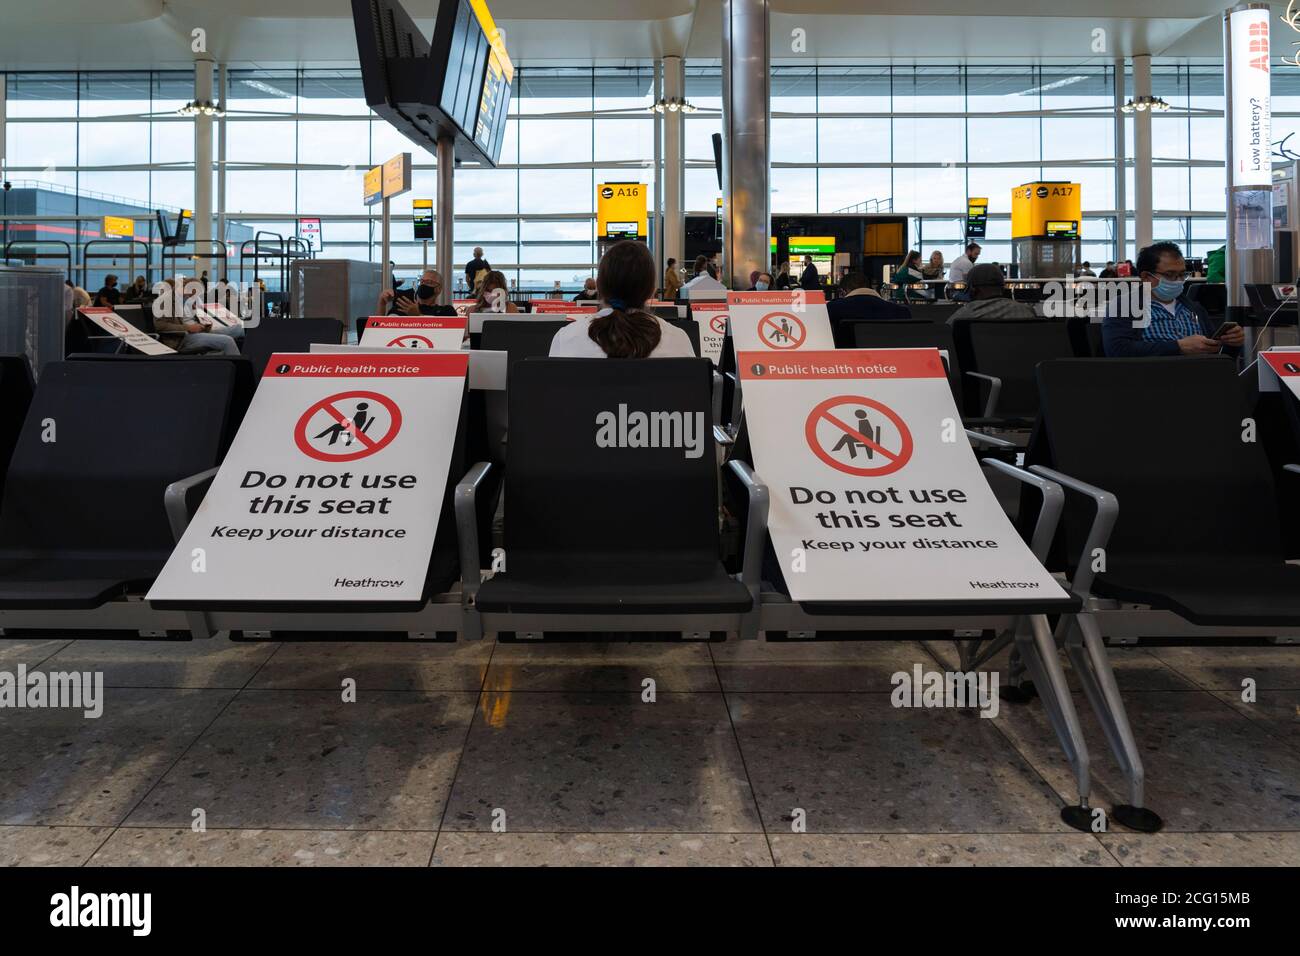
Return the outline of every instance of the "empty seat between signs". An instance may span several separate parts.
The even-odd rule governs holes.
[[[512,614],[565,616],[559,630],[590,630],[582,615],[732,615],[731,623],[709,629],[736,629],[734,616],[751,608],[751,596],[744,586],[726,573],[719,558],[716,463],[711,421],[712,365],[703,359],[613,360],[529,359],[512,368],[509,397],[511,425],[505,482],[505,572],[493,575],[477,592],[478,611],[504,615],[500,629],[545,630],[545,620],[511,621]]]

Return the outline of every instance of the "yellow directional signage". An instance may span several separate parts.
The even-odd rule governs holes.
[[[639,183],[606,183],[598,185],[596,191],[597,233],[600,238],[648,238],[647,186]]]
[[[134,238],[135,229],[133,218],[107,215],[102,218],[101,230],[104,237],[111,238]]]
[[[401,153],[391,158],[382,165],[382,197],[387,199],[401,194],[411,189],[411,153]]]
[[[1068,182],[1032,182],[1015,187],[1012,191],[1012,239],[1048,236],[1047,222],[1081,221],[1081,184]]]
[[[363,185],[363,203],[368,206],[373,205],[381,201],[383,197],[383,166],[377,166],[368,170],[365,175]]]

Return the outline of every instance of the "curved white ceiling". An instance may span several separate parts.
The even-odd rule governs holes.
[[[933,57],[1106,59],[1137,53],[1213,58],[1221,54],[1220,19],[1226,0],[1148,0],[1137,17],[1132,0],[1085,0],[1086,14],[1064,0],[984,0],[979,5],[966,0],[772,0],[773,55],[780,59],[792,30],[806,31],[806,57],[816,60],[876,57]],[[336,65],[356,60],[349,0],[118,0],[61,0],[57,3],[5,0],[4,29],[0,33],[0,61],[9,69],[175,67],[191,61],[190,30],[204,28],[209,50],[216,59],[238,65]],[[519,61],[618,62],[649,59],[671,52],[705,60],[720,57],[721,0],[490,0],[497,22],[506,30],[512,55]],[[405,0],[406,9],[428,29],[439,0]],[[1105,31],[1105,51],[1095,50],[1097,28]],[[1281,21],[1274,49],[1286,50]]]

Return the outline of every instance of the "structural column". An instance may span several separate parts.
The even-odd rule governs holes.
[[[1153,242],[1152,159],[1151,111],[1147,109],[1134,111],[1134,175],[1135,243],[1137,250],[1149,245]],[[1134,100],[1151,96],[1151,55],[1133,56]]]
[[[1115,261],[1126,259],[1127,239],[1127,159],[1125,114],[1121,111],[1125,101],[1125,83],[1126,61],[1119,57],[1114,64],[1114,93],[1115,207],[1116,211],[1115,230]]]
[[[218,90],[220,113],[217,125],[218,138],[217,153],[217,226],[215,238],[224,242],[226,235],[226,189],[227,125],[226,116],[228,92],[228,68],[223,62],[218,69]],[[229,260],[223,264],[223,275],[219,278],[224,279],[228,276]]]
[[[663,191],[663,250],[664,264],[668,258],[674,258],[681,266],[684,258],[684,121],[681,111],[664,111],[663,115],[663,165],[662,169]],[[662,64],[662,97],[668,100],[685,98],[684,58],[678,56],[664,56]]]
[[[210,112],[199,110],[195,115],[195,182],[194,243],[196,254],[195,267],[196,275],[209,268],[206,254],[210,252],[210,244],[213,237],[212,226],[213,198],[213,118]],[[195,102],[201,105],[213,102],[213,59],[202,53],[195,63]]]
[[[723,266],[732,289],[747,289],[750,270],[768,268],[770,224],[770,0],[723,0],[723,125]]]
[[[445,136],[437,142],[437,206],[435,239],[437,268],[442,280],[441,304],[450,304],[452,297],[454,262],[454,140]],[[385,248],[384,270],[388,270],[387,253]]]

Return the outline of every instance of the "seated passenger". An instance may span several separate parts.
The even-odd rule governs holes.
[[[145,276],[139,274],[125,292],[124,302],[128,304],[147,304],[153,297]]]
[[[573,301],[578,302],[594,301],[598,299],[596,287],[596,280],[590,277],[585,280],[583,289],[574,297]]]
[[[913,250],[908,253],[903,263],[894,274],[891,281],[896,287],[892,296],[895,300],[902,301],[925,296],[923,292],[909,290],[907,286],[921,282],[924,277],[921,268],[921,255],[919,251]]]
[[[1226,350],[1234,354],[1244,342],[1244,329],[1234,324],[1216,338],[1211,337],[1218,329],[1202,306],[1184,298],[1185,260],[1178,246],[1171,242],[1158,242],[1140,250],[1135,268],[1137,274],[1150,289],[1150,309],[1149,322],[1136,321],[1134,316],[1106,315],[1102,329],[1104,352],[1107,357],[1135,357],[1216,354]]]
[[[419,284],[413,293],[407,292],[399,293],[391,289],[385,289],[379,297],[376,315],[435,316],[457,316],[456,310],[452,306],[438,304],[438,298],[442,289],[442,278],[436,270],[428,269],[422,273]]]
[[[950,325],[956,321],[974,319],[1019,319],[1030,320],[1039,318],[1031,306],[1005,297],[1005,278],[1000,267],[992,263],[974,265],[967,274],[966,281],[970,301],[956,310],[947,320]]]
[[[644,305],[656,292],[656,270],[654,261],[644,242],[625,240],[612,245],[601,260],[596,281],[599,297],[604,307],[594,315],[579,317],[555,334],[549,353],[551,357],[614,358],[678,357],[695,358],[695,351],[687,334],[681,329],[645,311]]]
[[[840,282],[841,297],[832,300],[827,303],[827,311],[833,331],[839,323],[850,320],[893,321],[911,319],[911,313],[905,306],[886,301],[870,287],[866,276],[858,272],[850,272]]]
[[[923,278],[927,280],[943,280],[946,267],[941,250],[934,250],[931,255],[927,265],[923,266],[921,270]]]
[[[473,311],[481,313],[493,312],[510,313],[517,313],[521,311],[517,305],[508,298],[508,290],[506,278],[502,272],[493,270],[489,272],[483,277]]]
[[[160,341],[178,351],[191,352],[206,349],[216,350],[228,355],[240,355],[238,340],[243,339],[244,331],[242,326],[227,327],[218,325],[210,319],[195,317],[194,303],[188,295],[182,295],[178,310],[174,290],[173,279],[164,279],[163,298],[169,302],[166,307],[155,309],[154,324]],[[180,289],[186,289],[183,280]]]
[[[95,294],[94,305],[98,307],[113,307],[122,303],[121,291],[117,288],[118,282],[118,276],[108,273],[105,277],[103,287]]]

